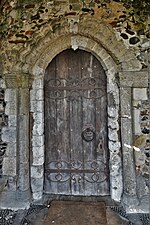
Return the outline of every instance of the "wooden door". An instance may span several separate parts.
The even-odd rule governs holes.
[[[80,50],[74,51],[70,49],[62,52],[54,58],[47,68],[45,76],[45,128],[45,180],[44,189],[46,193],[54,194],[75,195],[92,196],[90,195],[109,195],[108,153],[107,144],[107,105],[106,82],[106,77],[103,69],[99,61],[90,53]]]

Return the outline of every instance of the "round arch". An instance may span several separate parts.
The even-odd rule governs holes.
[[[66,17],[54,22],[53,20],[51,23],[44,25],[41,32],[39,32],[35,35],[33,47],[29,48],[22,48],[20,52],[20,56],[21,62],[24,66],[23,67],[23,72],[28,72],[32,74],[32,68],[36,65],[45,64],[47,59],[53,58],[55,54],[56,55],[63,50],[66,49],[65,45],[71,47],[72,45],[74,49],[79,46],[82,46],[82,48],[90,49],[90,52],[93,47],[93,43],[91,43],[91,39],[100,46],[104,50],[109,53],[110,57],[114,60],[116,64],[120,66],[119,70],[132,71],[137,71],[141,69],[141,63],[137,60],[133,51],[128,49],[123,42],[124,41],[118,38],[115,32],[111,26],[107,24],[103,23],[99,20],[92,19],[94,17],[82,18],[74,18]],[[77,38],[81,36],[83,38]],[[94,49],[96,50],[97,45]]]
[[[119,91],[117,74],[121,71],[139,71],[141,68],[141,64],[136,58],[132,50],[129,50],[125,45],[121,39],[118,40],[117,36],[111,26],[103,23],[90,17],[67,17],[59,19],[55,22],[53,21],[43,26],[42,31],[35,36],[35,40],[34,47],[28,50],[23,48],[20,55],[21,63],[23,64],[22,71],[25,75],[27,73],[31,75],[32,79],[32,86],[30,92],[30,111],[33,117],[33,125],[31,143],[32,152],[31,173],[31,186],[34,199],[41,199],[43,192],[43,176],[44,170],[43,166],[44,162],[44,108],[43,85],[43,80],[46,68],[55,56],[64,50],[71,48],[75,50],[78,48],[92,53],[101,63],[105,71],[107,77],[108,117],[108,143],[110,154],[109,171],[110,169],[110,192],[112,199],[120,202],[123,188],[122,179],[122,164],[120,151],[119,124]],[[40,168],[40,175],[38,172]]]
[[[108,114],[108,143],[110,154],[110,162],[109,166],[110,174],[110,193],[113,200],[120,201],[122,193],[122,170],[121,157],[119,153],[120,151],[120,142],[118,134],[119,126],[118,117],[119,119],[119,92],[117,84],[117,80],[116,76],[118,71],[118,66],[116,62],[106,50],[98,43],[94,40],[80,35],[68,35],[64,38],[58,38],[51,44],[42,52],[40,57],[30,69],[33,79],[32,87],[30,93],[30,112],[32,113],[34,121],[33,125],[31,142],[32,152],[31,179],[31,186],[34,199],[38,199],[42,197],[43,191],[43,185],[44,177],[43,179],[44,167],[43,168],[44,160],[44,108],[43,85],[43,81],[46,69],[48,65],[56,55],[66,49],[71,48],[75,50],[78,48],[86,51],[90,52],[96,56],[101,63],[105,71],[107,78],[107,90],[108,104],[107,108]],[[34,172],[40,169],[42,171],[40,175]],[[38,184],[36,188],[36,185],[40,179],[40,185]]]

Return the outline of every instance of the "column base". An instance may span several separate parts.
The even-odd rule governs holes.
[[[0,208],[3,209],[10,209],[15,211],[17,210],[24,209],[28,209],[30,206],[31,199],[31,195],[29,190],[25,191],[5,191],[1,193],[0,194]]]
[[[149,213],[149,196],[144,196],[140,199],[135,195],[132,196],[127,194],[123,194],[122,203],[122,204],[126,211],[126,213]]]

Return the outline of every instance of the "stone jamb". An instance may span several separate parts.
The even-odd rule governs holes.
[[[131,87],[121,87],[120,89],[121,109],[121,132],[123,159],[123,164],[124,184],[124,196],[127,195],[131,196],[136,196],[136,181],[134,164],[133,149],[133,134],[132,123],[133,119],[132,114],[132,92]]]
[[[44,128],[43,124],[44,122],[44,109],[43,105],[44,101],[43,92],[43,80],[47,66],[56,55],[62,51],[71,47],[74,49],[78,48],[83,50],[88,51],[95,55],[100,61],[104,67],[107,78],[107,90],[108,98],[108,125],[109,129],[108,131],[110,158],[110,167],[109,165],[110,173],[110,193],[113,200],[120,201],[122,193],[123,186],[122,185],[122,170],[120,148],[120,143],[118,134],[119,126],[119,92],[118,87],[116,81],[117,67],[114,61],[110,55],[96,42],[88,38],[81,36],[76,35],[61,39],[61,45],[58,44],[58,42],[54,43],[52,48],[51,44],[42,55],[36,63],[32,69],[32,75],[34,78],[31,91],[30,92],[31,105],[30,106],[30,111],[33,115],[34,120],[31,145],[32,147],[32,156],[33,160],[31,166],[31,186],[34,200],[41,199],[43,193],[44,171]],[[112,100],[115,104],[111,105]],[[38,150],[38,154],[36,151]],[[38,156],[37,158],[36,152]]]
[[[16,190],[17,186],[16,184],[17,168],[17,157],[16,159],[17,153],[17,106],[17,98],[18,92],[16,89],[16,76],[12,74],[5,74],[5,76],[4,78],[6,87],[5,88],[5,101],[6,103],[5,112],[8,116],[8,126],[3,127],[2,130],[2,140],[6,142],[7,144],[6,153],[6,157],[4,157],[3,170],[3,176],[5,176],[9,179],[7,180],[14,179],[13,190]],[[11,146],[10,144],[11,142]],[[13,148],[12,146],[13,144]]]
[[[28,74],[19,74],[4,74],[4,78],[6,85],[5,96],[6,106],[5,110],[8,116],[8,126],[2,130],[2,138],[4,141],[6,137],[8,143],[6,151],[6,158],[4,158],[4,163],[3,174],[7,179],[7,187],[4,192],[1,196],[1,202],[0,207],[13,208],[24,208],[29,206],[30,191],[29,176],[29,79]]]
[[[140,129],[140,124],[138,124],[139,119],[137,114],[138,110],[136,112],[134,107],[135,101],[141,102],[139,101],[143,99],[147,101],[147,95],[146,91],[148,87],[148,71],[147,70],[143,71],[125,71],[119,72],[120,90],[121,117],[121,140],[123,156],[123,163],[124,189],[122,201],[128,213],[142,213],[147,211],[147,208],[142,206],[137,196],[137,179],[135,173],[134,150],[134,136]],[[136,119],[135,117],[136,114]],[[136,131],[135,129],[136,126]]]

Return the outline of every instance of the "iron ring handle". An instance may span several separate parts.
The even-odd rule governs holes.
[[[94,137],[95,139],[96,134],[92,128],[88,127],[89,128],[84,129],[82,132],[81,136],[84,141],[89,142],[93,141]],[[93,134],[91,135],[90,136],[90,137],[86,134],[91,133]]]

